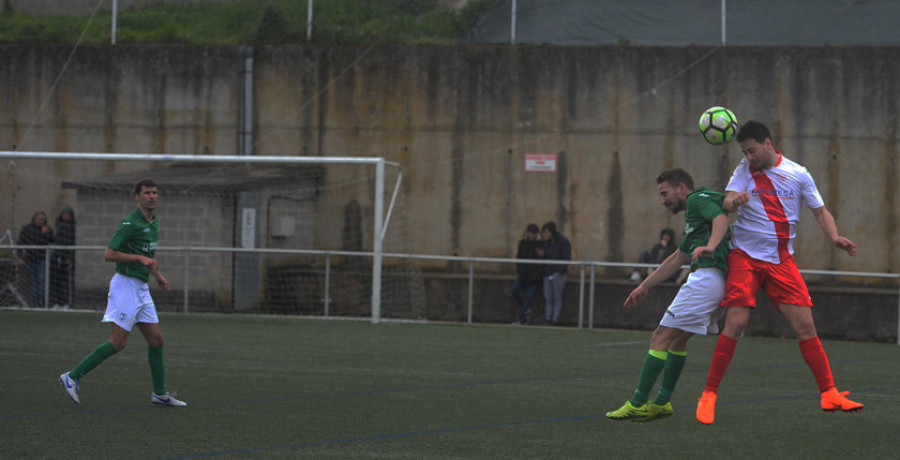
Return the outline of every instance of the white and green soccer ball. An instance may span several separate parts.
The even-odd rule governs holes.
[[[701,133],[706,141],[714,145],[720,145],[730,141],[736,134],[739,128],[738,122],[736,117],[732,111],[724,107],[719,106],[715,106],[704,111],[699,120],[698,126]]]

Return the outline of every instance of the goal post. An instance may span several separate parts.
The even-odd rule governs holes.
[[[399,164],[388,161],[380,157],[317,157],[295,156],[235,156],[213,155],[182,155],[135,153],[46,152],[26,151],[0,151],[0,160],[12,164],[13,160],[56,161],[60,162],[79,161],[123,161],[127,162],[203,164],[268,166],[283,167],[309,166],[314,167],[323,167],[329,165],[358,165],[374,167],[373,191],[371,197],[373,206],[371,236],[371,323],[380,323],[382,316],[382,278],[384,242],[400,188],[402,177]],[[385,176],[387,166],[396,168],[395,179],[388,192]],[[390,203],[386,208],[385,201],[385,194],[390,194]],[[18,173],[12,167],[5,172],[13,175]],[[63,181],[72,179],[67,177],[53,177]]]

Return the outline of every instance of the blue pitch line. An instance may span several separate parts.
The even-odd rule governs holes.
[[[394,433],[301,443],[271,446],[265,446],[200,453],[165,458],[164,460],[180,460],[264,452],[280,450],[297,449],[364,442],[370,442],[421,436],[478,431],[482,430],[568,422],[578,422],[605,417],[603,413],[574,416],[564,416],[546,419],[521,421],[515,421],[450,428],[442,428],[429,430]],[[741,405],[785,400],[812,399],[819,397],[818,393],[808,393],[804,394],[790,395],[769,398],[749,399],[721,402],[717,405]],[[900,389],[900,386],[885,387],[855,390],[856,393],[862,393]],[[691,410],[697,406],[694,404],[676,406],[676,410]]]
[[[623,375],[627,372],[605,373],[547,379],[506,380],[480,381],[415,388],[380,389],[333,393],[328,393],[294,396],[260,398],[241,400],[191,404],[190,408],[207,408],[211,407],[268,403],[310,400],[332,398],[342,398],[375,395],[451,390],[501,384],[520,384],[538,382],[551,382],[592,379]],[[67,416],[77,416],[134,412],[149,410],[159,410],[159,407],[150,406],[119,408],[78,410],[50,413],[0,415],[0,421]],[[752,370],[797,367],[805,364],[801,362],[779,365],[752,366],[748,368],[736,367],[731,370],[748,369]]]
[[[259,398],[231,401],[224,401],[205,403],[190,404],[190,408],[201,408],[240,405],[296,401],[335,398],[339,398],[404,393],[440,391],[501,384],[514,384],[531,382],[536,380],[508,381],[495,380],[442,385],[427,387],[411,388],[380,389],[332,393],[325,393],[294,396]],[[36,418],[43,418],[78,415],[76,416],[134,412],[152,410],[157,410],[161,408],[154,406],[143,406],[141,407],[98,409],[78,410],[50,413],[0,415],[0,421]],[[568,379],[553,379],[558,381]]]
[[[179,460],[262,452],[277,450],[283,450],[346,444],[360,442],[380,441],[393,439],[449,433],[469,432],[487,429],[525,426],[564,422],[577,422],[602,417],[602,414],[589,414],[580,416],[568,416],[537,420],[504,422],[452,428],[442,428],[429,430],[395,433],[330,440],[274,446],[263,446],[251,448],[238,449],[170,457],[164,460]]]

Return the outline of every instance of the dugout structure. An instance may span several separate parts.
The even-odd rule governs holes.
[[[403,296],[383,292],[383,257],[386,241],[403,241],[403,236],[388,232],[401,189],[402,173],[399,165],[380,158],[354,157],[241,156],[32,152],[0,151],[6,181],[22,182],[17,188],[28,191],[37,182],[77,195],[78,247],[96,251],[88,257],[80,256],[76,272],[80,286],[104,286],[112,272],[100,255],[119,220],[134,207],[131,186],[142,177],[155,178],[161,189],[160,217],[162,222],[160,245],[157,255],[170,281],[183,278],[185,306],[189,295],[206,292],[212,297],[224,297],[237,310],[259,308],[262,301],[271,311],[296,306],[305,297],[324,304],[326,315],[330,304],[355,294],[353,301],[360,302],[362,289],[371,285],[368,302],[372,323],[380,323],[385,294],[389,302]],[[328,273],[335,292],[331,295],[312,292],[308,264],[299,263],[298,249],[305,250],[304,260],[327,258],[329,268],[339,265],[353,274]],[[323,226],[335,226],[316,241],[315,222],[321,218]],[[136,162],[137,168],[120,168],[107,175],[113,162]],[[74,162],[95,162],[84,171],[73,175]],[[15,215],[17,203],[26,201],[14,194],[7,204]],[[162,163],[158,169],[140,169],[140,164]],[[64,163],[69,174],[54,173]],[[358,304],[348,311],[340,314],[358,314]],[[396,283],[387,281],[389,288],[396,288]]]

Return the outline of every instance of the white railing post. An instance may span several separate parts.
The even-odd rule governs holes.
[[[595,263],[591,263],[590,283],[589,294],[589,322],[588,329],[593,329],[594,320],[595,304],[594,300],[595,296],[595,281],[596,267]]]
[[[372,323],[376,324],[380,322],[381,316],[381,294],[383,245],[382,234],[381,230],[383,225],[384,213],[384,197],[383,190],[384,188],[385,160],[379,157],[376,168],[374,206],[373,233],[373,252],[372,277]]]
[[[111,33],[111,44],[114,45],[116,44],[117,16],[117,0],[112,0],[112,10]]]
[[[579,297],[578,329],[583,328],[584,308],[585,275],[584,264],[579,265],[580,270]]]
[[[307,40],[308,44],[311,40],[312,33],[313,15],[313,6],[314,0],[309,0],[308,3],[308,12],[307,10],[308,15],[306,35]]]
[[[727,17],[726,10],[726,0],[721,0],[721,43],[723,46],[726,45],[726,21]]]
[[[471,324],[473,320],[474,287],[474,267],[475,259],[470,257],[469,262],[468,287],[467,308],[467,323]]]
[[[184,253],[184,285],[183,308],[183,312],[188,314],[189,310],[189,303],[190,281],[189,268],[190,248],[185,248]]]
[[[331,253],[327,251],[326,256],[325,276],[324,297],[324,316],[328,317],[330,313],[330,280],[331,258]]]
[[[517,7],[517,0],[512,0],[511,5],[511,11],[510,34],[510,44],[515,46],[516,42],[516,31],[517,23],[516,25]]]
[[[43,263],[44,281],[43,289],[44,293],[44,308],[48,310],[50,305],[49,303],[50,299],[49,298],[50,291],[51,271],[50,261],[51,251],[45,249],[44,254],[44,261]]]

